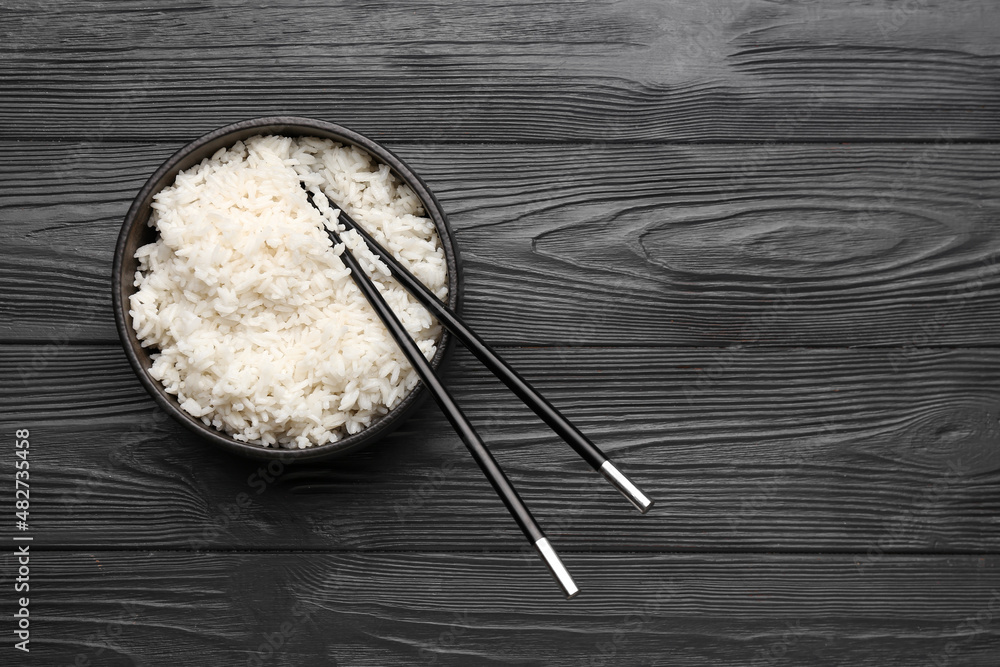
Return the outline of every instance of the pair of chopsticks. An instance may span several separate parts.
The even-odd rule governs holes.
[[[416,278],[335,202],[330,202],[338,211],[338,222],[361,236],[374,254],[387,266],[393,278],[460,340],[485,366],[562,438],[593,468],[600,473],[642,513],[646,513],[654,503],[612,463],[607,456],[513,369],[428,288]],[[575,597],[578,588],[533,516],[474,428],[436,374],[422,353],[351,252],[344,243],[343,260],[358,287],[371,304],[417,373],[421,381],[425,384],[522,531],[536,550],[568,598]],[[325,227],[335,246],[342,244],[336,223]],[[314,202],[314,193],[304,185],[309,203],[326,219],[325,211]]]

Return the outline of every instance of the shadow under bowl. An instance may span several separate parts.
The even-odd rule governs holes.
[[[449,223],[439,203],[422,180],[399,158],[380,144],[339,125],[304,117],[278,116],[247,120],[220,128],[186,145],[161,165],[145,184],[132,203],[119,235],[114,255],[112,294],[117,330],[129,362],[142,384],[161,408],[189,429],[215,445],[233,453],[257,459],[279,459],[285,463],[332,458],[371,444],[392,432],[426,400],[427,389],[421,382],[387,413],[362,431],[335,442],[303,449],[286,449],[239,441],[184,411],[175,396],[166,392],[162,384],[149,375],[154,350],[142,347],[133,328],[129,308],[129,298],[136,290],[133,284],[138,265],[135,255],[137,248],[157,240],[157,231],[148,225],[154,195],[172,183],[178,173],[196,165],[219,150],[256,135],[313,136],[359,147],[384,164],[420,198],[427,217],[433,221],[442,244],[447,264],[448,305],[458,312],[461,302],[460,256]],[[441,368],[454,345],[453,337],[445,330],[430,365],[436,370]]]

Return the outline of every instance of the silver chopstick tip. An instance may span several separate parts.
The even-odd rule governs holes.
[[[654,501],[647,496],[623,473],[609,460],[603,463],[598,471],[614,486],[643,514],[647,513],[654,504]]]
[[[578,588],[556,552],[549,542],[548,538],[544,537],[536,541],[534,545],[552,575],[563,590],[567,599],[571,599],[576,596],[579,592]]]

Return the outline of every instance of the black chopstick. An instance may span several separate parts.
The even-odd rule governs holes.
[[[654,503],[594,444],[521,376],[471,329],[461,319],[457,314],[415,277],[350,216],[341,208],[330,202],[340,210],[339,219],[349,229],[355,230],[389,269],[395,279],[419,302],[425,307],[475,355],[482,363],[566,442],[595,470],[599,472],[614,486],[644,515]]]
[[[533,516],[472,425],[431,367],[422,353],[351,252],[344,243],[344,251],[340,258],[350,270],[354,281],[372,306],[408,359],[422,381],[428,388],[456,431],[526,537],[542,558],[551,573],[563,590],[567,598],[573,598],[578,592],[578,588]],[[336,230],[326,227],[328,234],[335,245],[339,245],[343,242]],[[309,201],[315,206],[310,192]]]

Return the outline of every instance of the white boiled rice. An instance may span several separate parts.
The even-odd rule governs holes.
[[[321,139],[257,136],[221,151],[177,176],[174,184],[155,195],[150,223],[159,231],[159,240],[137,250],[136,292],[130,299],[132,323],[143,346],[156,347],[151,372],[190,414],[240,440],[288,448],[304,448],[331,442],[362,430],[396,405],[417,383],[416,375],[363,295],[359,291],[324,230],[324,218],[333,225],[329,209],[324,217],[309,204],[299,181],[332,198],[441,298],[447,297],[445,257],[436,230],[413,191],[363,150]],[[441,330],[430,314],[397,284],[354,231],[341,235],[428,359],[434,355]]]

